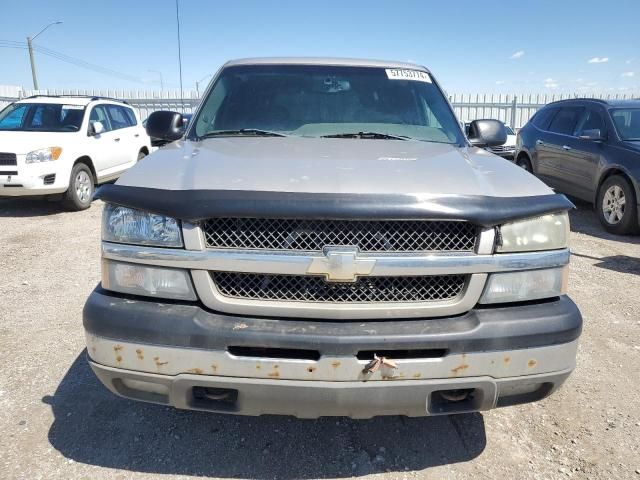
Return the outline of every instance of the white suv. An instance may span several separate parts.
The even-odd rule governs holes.
[[[134,110],[124,102],[100,97],[46,96],[34,96],[12,103],[0,112],[0,197],[9,196],[63,194],[63,198],[68,207],[75,210],[89,208],[95,185],[115,179],[150,152],[150,140]]]

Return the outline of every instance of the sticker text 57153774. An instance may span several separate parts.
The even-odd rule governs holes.
[[[417,70],[403,69],[385,69],[388,78],[392,80],[408,80],[419,81],[428,83],[432,83],[430,76],[427,72]]]

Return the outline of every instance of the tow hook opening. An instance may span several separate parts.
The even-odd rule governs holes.
[[[238,390],[234,389],[216,388],[194,386],[192,389],[191,407],[199,409],[206,410],[229,411],[237,411]]]
[[[484,396],[482,390],[474,388],[464,388],[462,389],[453,389],[436,391],[432,392],[429,404],[429,408],[432,413],[459,413],[478,410],[482,404]]]

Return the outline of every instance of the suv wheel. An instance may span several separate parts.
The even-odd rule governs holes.
[[[638,225],[637,208],[635,194],[632,186],[627,179],[619,175],[614,175],[605,180],[598,191],[597,202],[598,216],[601,223],[608,232],[622,235],[634,233],[638,230]]]
[[[64,201],[68,208],[77,211],[89,208],[91,203],[94,191],[94,183],[92,174],[88,166],[82,163],[77,163],[73,168],[71,173],[69,187],[66,193]]]
[[[516,164],[517,165],[525,170],[530,173],[533,173],[532,167],[530,161],[524,154],[517,159]]]

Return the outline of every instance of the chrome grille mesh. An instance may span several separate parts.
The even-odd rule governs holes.
[[[231,272],[211,272],[212,279],[222,296],[248,300],[350,303],[395,302],[422,302],[451,300],[460,295],[466,282],[467,275],[457,275],[386,277],[361,277],[352,283],[341,283],[327,282],[322,276],[309,276],[262,274]]]
[[[353,246],[364,252],[412,252],[435,251],[473,251],[475,246],[477,231],[475,226],[467,222],[453,221],[393,220],[372,221],[364,220],[324,220],[237,218],[215,218],[204,221],[201,225],[208,248],[260,249],[304,251],[320,251],[326,246]]]

